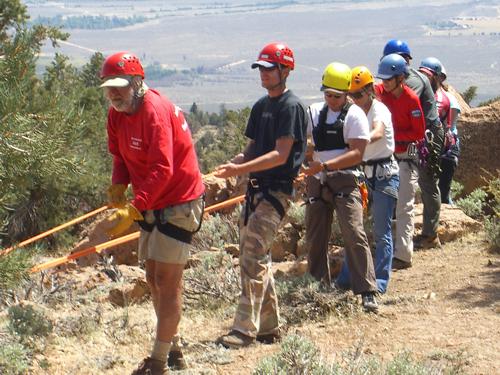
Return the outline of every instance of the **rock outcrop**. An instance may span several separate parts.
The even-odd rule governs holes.
[[[457,126],[460,140],[461,153],[458,167],[455,174],[454,179],[464,185],[464,193],[469,193],[476,188],[485,185],[492,175],[497,176],[500,169],[500,101],[496,101],[490,105],[471,109],[460,116]]]

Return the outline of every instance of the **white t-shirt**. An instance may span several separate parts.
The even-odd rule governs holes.
[[[363,158],[364,161],[387,158],[393,154],[395,147],[393,126],[392,123],[392,116],[388,108],[381,102],[375,99],[374,99],[367,115],[370,133],[373,129],[373,123],[377,121],[383,123],[384,127],[383,137],[376,141],[367,145]],[[389,170],[389,174],[393,175],[399,173],[399,168],[397,163],[394,159],[388,166]],[[366,165],[364,169],[365,173],[368,178],[372,178],[373,166]]]
[[[392,118],[391,114],[387,107],[382,103],[375,99],[374,99],[367,115],[370,133],[373,129],[373,122],[381,122],[384,126],[384,134],[382,138],[374,142],[367,145],[363,158],[363,161],[386,158],[393,154],[395,147],[393,131]]]
[[[343,130],[343,135],[345,143],[349,143],[349,139],[359,139],[370,140],[370,134],[368,120],[363,110],[355,104],[350,106],[345,118]],[[312,136],[313,127],[318,125],[320,111],[322,110],[325,104],[324,101],[310,105],[309,109],[312,120],[312,125],[309,121],[308,130],[308,136],[310,136],[314,145],[314,140]],[[319,151],[314,151],[313,156],[313,160],[323,162],[325,162],[345,153],[350,149],[347,148],[342,149]],[[341,112],[335,112],[328,108],[326,120],[326,124],[333,124],[337,119]]]

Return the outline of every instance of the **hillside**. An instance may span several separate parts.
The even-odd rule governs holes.
[[[296,335],[316,345],[323,361],[336,363],[347,367],[375,361],[381,366],[395,361],[402,366],[422,366],[428,369],[423,374],[495,374],[500,372],[500,256],[487,250],[481,224],[465,216],[459,209],[445,206],[440,223],[440,234],[445,243],[442,249],[416,253],[412,269],[394,272],[389,292],[380,298],[381,310],[377,315],[363,313],[358,302],[350,293],[344,294],[333,291],[313,292],[315,287],[300,276],[305,270],[303,260],[274,263],[275,274],[281,295],[281,310],[287,335]],[[130,373],[139,359],[148,354],[155,321],[143,270],[136,266],[116,265],[110,257],[86,261],[34,276],[25,289],[29,299],[17,305],[21,341],[36,353],[30,374],[119,374]],[[262,359],[280,351],[280,343],[269,345],[259,344],[237,351],[226,350],[214,344],[215,339],[230,328],[239,282],[237,258],[231,256],[231,247],[205,247],[216,237],[230,230],[229,222],[207,221],[186,272],[185,310],[180,329],[183,335],[184,350],[191,368],[185,374],[251,374]],[[134,246],[120,249],[129,256],[114,258],[128,264],[135,258]],[[0,326],[4,326],[11,317],[5,309],[0,315]],[[416,215],[417,231],[421,224],[421,214]],[[384,374],[381,369],[370,374]],[[29,316],[19,311],[30,311]]]

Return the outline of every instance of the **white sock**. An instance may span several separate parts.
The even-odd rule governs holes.
[[[157,339],[156,339],[154,343],[153,348],[151,354],[151,358],[159,360],[165,362],[167,361],[168,354],[170,350],[171,344],[171,342],[164,342]]]
[[[182,346],[181,338],[180,334],[177,333],[172,339],[172,343],[171,348],[172,351],[180,351]]]

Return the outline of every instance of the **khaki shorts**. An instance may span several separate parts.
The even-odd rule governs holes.
[[[141,228],[140,232],[138,258],[140,262],[147,260],[152,260],[165,263],[176,264],[186,264],[189,257],[189,253],[191,245],[173,238],[162,233],[155,226],[151,233]],[[165,208],[162,213],[167,222],[189,231],[194,231],[199,228],[204,206],[202,197],[198,199],[178,205]],[[153,210],[147,210],[144,215],[145,221],[150,224],[155,221]]]

